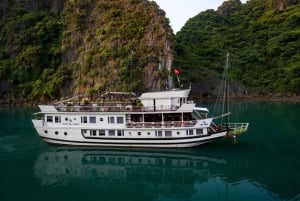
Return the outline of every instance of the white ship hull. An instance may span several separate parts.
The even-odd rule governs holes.
[[[154,134],[157,130],[153,129],[130,129],[123,132],[125,136],[117,137],[103,137],[95,136],[97,137],[84,136],[81,131],[88,128],[70,128],[66,127],[62,128],[55,127],[53,128],[42,126],[43,124],[42,120],[33,120],[36,129],[40,137],[46,142],[52,144],[58,144],[76,146],[106,147],[137,147],[160,148],[180,148],[198,146],[216,139],[224,137],[227,133],[227,131],[222,131],[212,134],[204,134],[200,135],[186,136],[186,128],[170,129],[163,129],[175,133],[175,132],[180,134],[178,136],[170,137],[155,137]],[[146,137],[133,136],[125,135],[131,132],[132,133],[137,132],[141,132],[141,136],[144,134]],[[44,131],[47,130],[47,133]],[[191,128],[187,129],[190,130]]]
[[[159,148],[180,148],[197,146],[226,136],[228,132],[228,129],[215,128],[211,118],[207,118],[208,109],[204,108],[197,108],[193,102],[187,100],[187,96],[190,90],[179,90],[144,94],[140,97],[144,105],[143,109],[137,109],[132,105],[95,105],[87,107],[81,106],[68,107],[64,106],[44,105],[40,105],[41,112],[36,113],[42,115],[40,119],[36,118],[32,120],[33,124],[39,135],[46,143],[57,144],[77,146],[104,147],[136,147]]]
[[[44,138],[42,139],[46,142],[52,144],[59,144],[64,145],[79,146],[100,147],[125,147],[146,148],[182,148],[198,146],[208,142],[214,139],[217,139],[215,135],[213,138],[187,140],[181,141],[183,140],[170,140],[169,142],[165,142],[159,141],[160,142],[151,143],[150,141],[146,142],[142,142],[135,140],[120,141],[114,140],[97,140],[97,142],[85,141],[78,142],[76,141],[63,141],[54,139]],[[220,137],[224,137],[224,133],[220,133]]]

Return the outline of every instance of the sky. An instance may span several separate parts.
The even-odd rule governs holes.
[[[170,24],[175,34],[176,33],[177,33],[187,21],[188,19],[193,17],[197,15],[199,13],[208,9],[212,9],[216,10],[224,1],[225,0],[154,0],[159,6],[160,8],[166,12],[166,17],[170,19]],[[247,0],[241,0],[242,3],[246,3]]]

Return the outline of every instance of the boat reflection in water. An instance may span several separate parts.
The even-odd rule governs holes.
[[[173,150],[153,151],[139,150],[135,151],[121,150],[80,150],[56,149],[56,148],[40,154],[37,159],[34,168],[35,174],[39,179],[42,186],[46,186],[57,187],[58,191],[61,187],[72,188],[76,187],[78,191],[92,199],[100,195],[103,200],[135,200],[138,198],[142,200],[167,200],[171,199],[180,200],[200,200],[204,199],[215,200],[225,200],[229,198],[232,200],[273,200],[277,197],[272,193],[267,191],[263,186],[256,182],[246,178],[242,179],[237,179],[228,178],[224,173],[228,167],[228,162],[222,159],[200,156],[199,151],[187,150]]]
[[[171,152],[147,151],[105,150],[53,150],[39,155],[35,165],[35,174],[40,178],[42,185],[65,185],[78,183],[78,185],[83,184],[78,182],[87,182],[96,181],[94,185],[107,185],[108,182],[128,182],[132,181],[160,183],[183,183],[194,182],[195,179],[203,179],[207,178],[214,166],[222,165],[226,165],[226,161],[221,159],[216,159],[194,155],[189,152],[176,150]]]

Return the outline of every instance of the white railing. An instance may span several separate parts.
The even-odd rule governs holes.
[[[174,111],[179,108],[175,106],[163,105],[155,107],[141,107],[129,105],[118,105],[120,106],[112,105],[114,106],[106,105],[101,106],[97,105],[75,105],[73,106],[59,105],[55,107],[58,111],[65,112],[124,112],[129,111],[136,112],[161,111]]]
[[[229,135],[239,135],[244,133],[247,132],[249,124],[250,123],[230,123],[226,124],[223,124],[223,127],[228,127],[230,130],[228,134]]]
[[[166,121],[164,122],[130,122],[126,123],[127,128],[159,128],[163,127],[167,128],[176,127],[193,127],[198,122],[196,121]]]

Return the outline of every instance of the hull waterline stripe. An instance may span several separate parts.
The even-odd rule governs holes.
[[[221,138],[225,137],[223,136],[220,136],[212,138],[209,139],[192,141],[180,142],[171,142],[155,143],[151,142],[147,143],[143,142],[138,142],[134,143],[128,142],[103,142],[81,141],[77,141],[63,140],[50,138],[44,137],[40,137],[46,141],[48,140],[55,141],[56,141],[57,144],[59,144],[59,142],[63,142],[72,144],[76,145],[77,144],[88,144],[107,145],[133,145],[137,146],[144,145],[163,145],[161,146],[168,145],[190,144],[197,143],[206,142]]]

